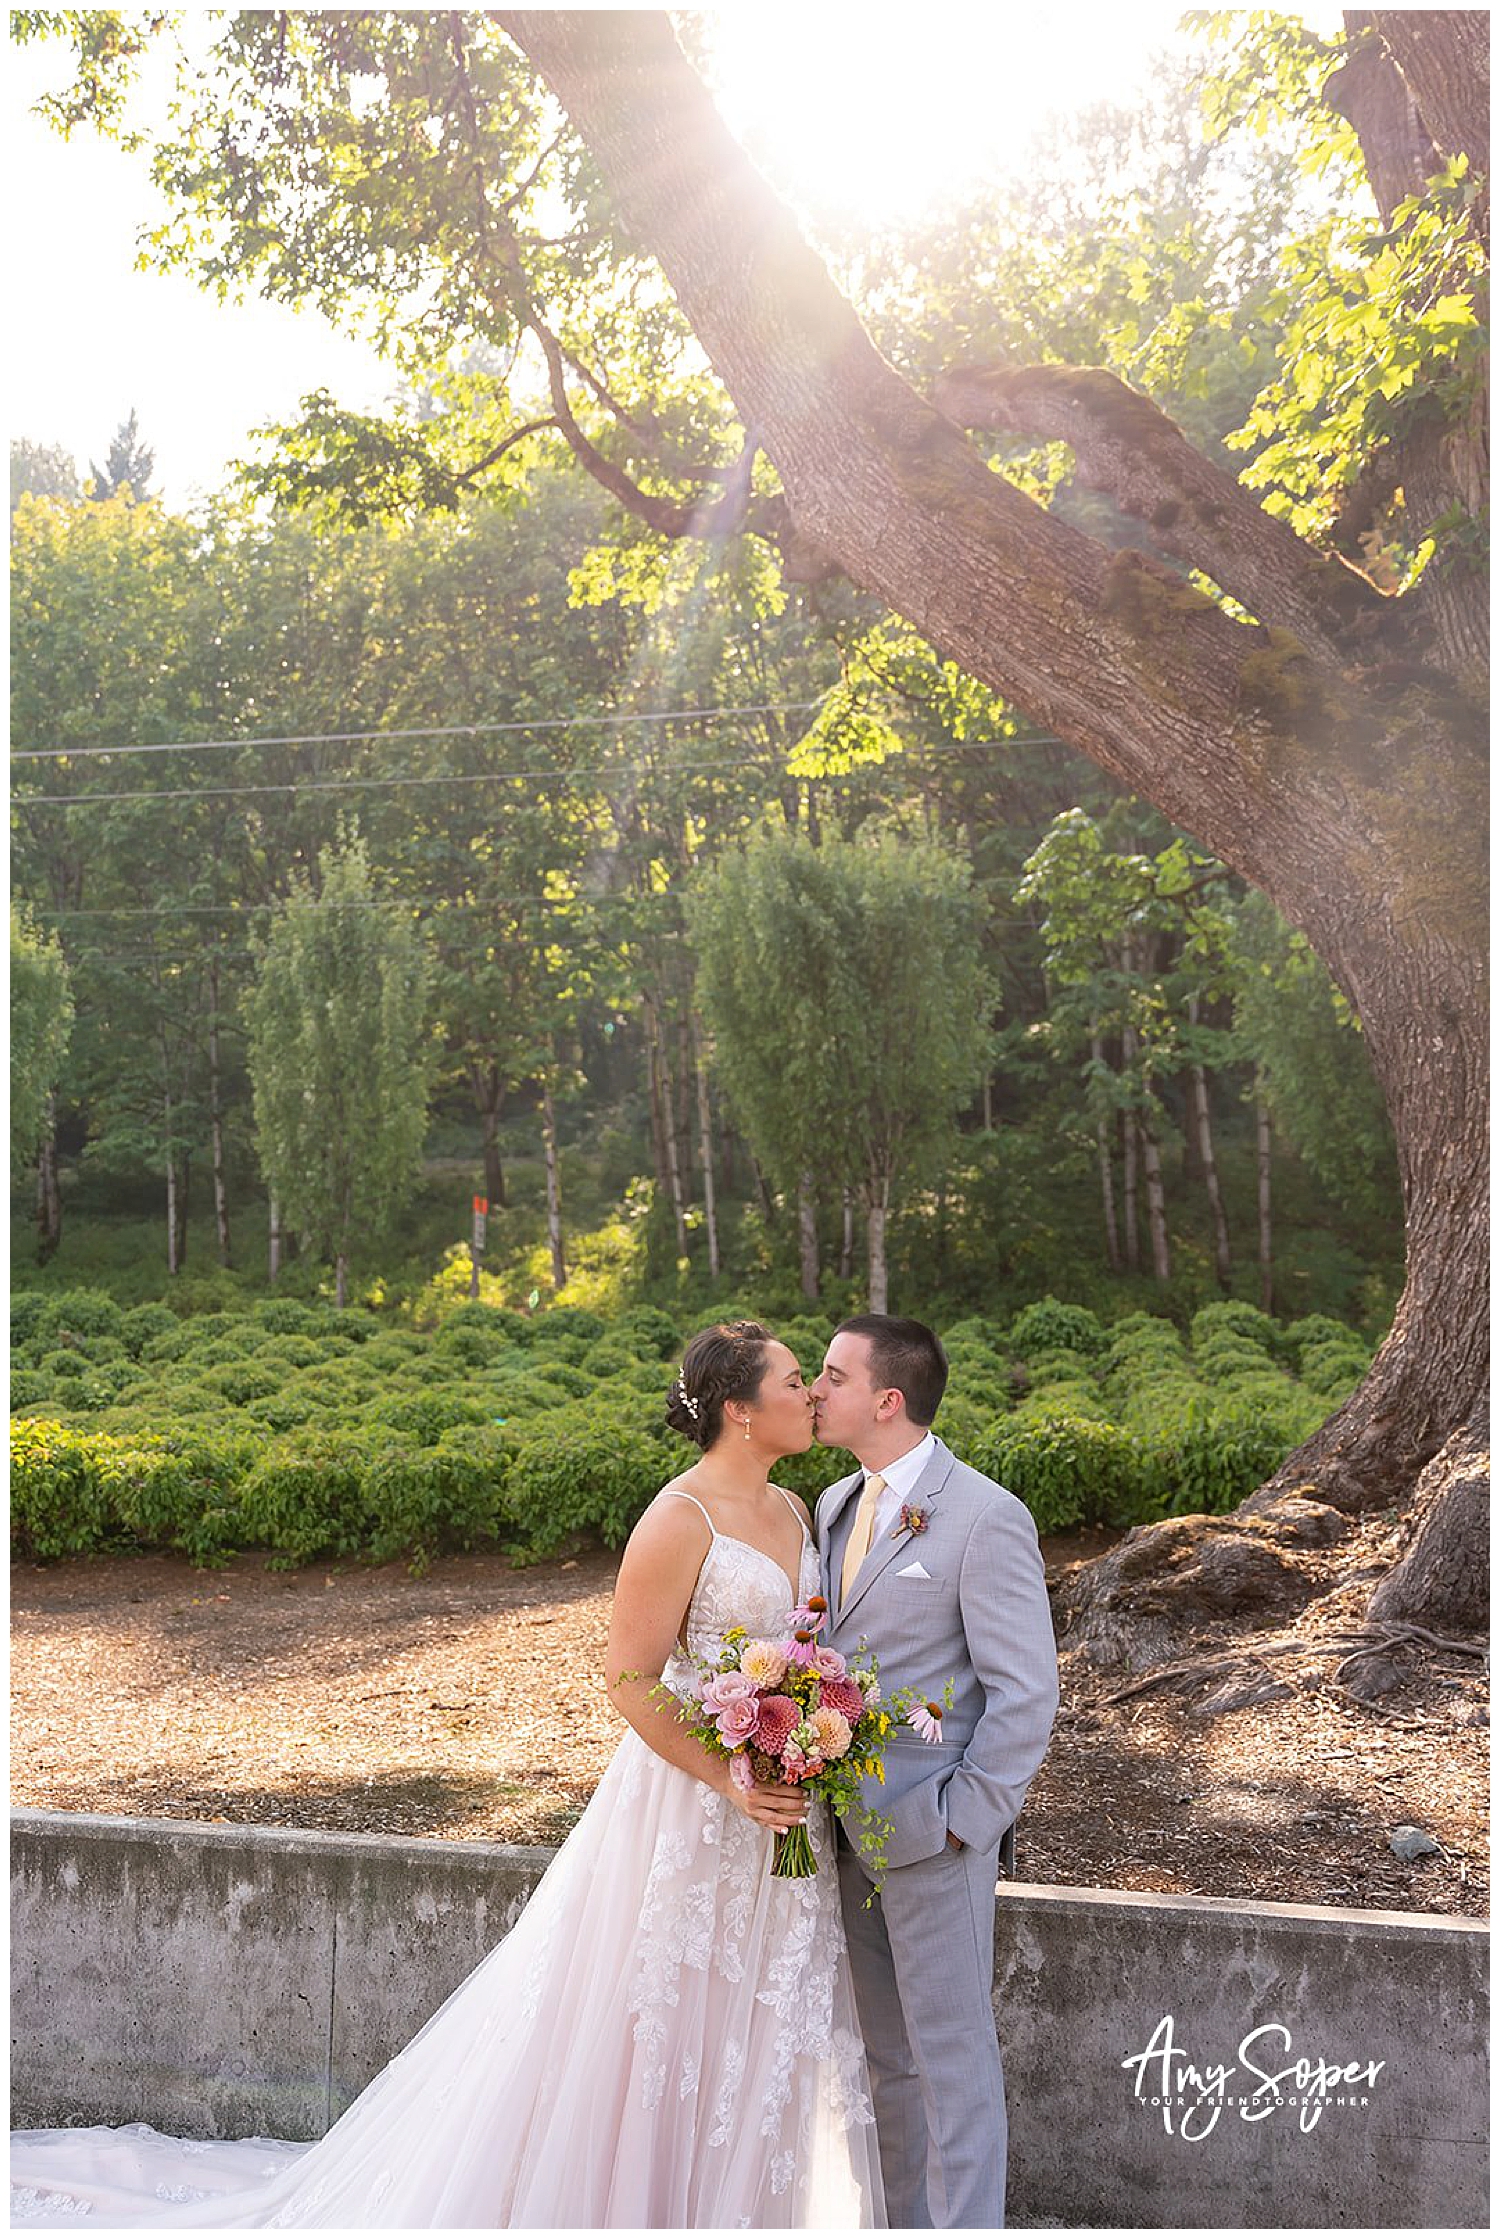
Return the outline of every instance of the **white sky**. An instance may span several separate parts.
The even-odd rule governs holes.
[[[40,92],[67,79],[60,51],[48,45],[7,49],[0,112],[6,139],[11,236],[7,296],[15,322],[6,378],[6,432],[64,446],[85,474],[133,405],[156,456],[156,486],[175,507],[216,486],[257,422],[294,416],[299,397],[323,385],[351,409],[377,408],[393,381],[365,347],[336,333],[317,313],[261,303],[220,306],[187,277],[135,270],[137,230],[162,215],[143,160],[83,131],[66,143],[28,111]],[[868,213],[876,222],[916,211],[926,193],[1023,162],[1032,123],[1060,92],[1077,104],[1129,97],[1143,79],[1151,50],[1172,42],[1180,6],[1122,0],[1114,8],[938,5],[914,14],[881,5],[774,4],[721,11],[718,35],[724,112],[777,183],[801,199]]]

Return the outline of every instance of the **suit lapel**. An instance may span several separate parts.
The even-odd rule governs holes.
[[[823,1526],[819,1551],[823,1597],[829,1602],[830,1614],[836,1610],[836,1599],[833,1589],[833,1548],[835,1531],[847,1508],[851,1495],[863,1484],[864,1474],[860,1468],[843,1480],[834,1482],[828,1493],[829,1506]]]
[[[858,1574],[847,1599],[838,1613],[838,1622],[843,1623],[875,1582],[911,1539],[910,1529],[898,1528],[870,1551]],[[955,1464],[955,1456],[935,1438],[935,1450],[917,1480],[904,1507],[930,1507],[940,1494],[945,1481]]]

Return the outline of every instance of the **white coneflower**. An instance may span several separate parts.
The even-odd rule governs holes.
[[[932,1701],[916,1703],[907,1713],[907,1723],[927,1742],[940,1742],[942,1738],[942,1723],[943,1709],[941,1705]]]

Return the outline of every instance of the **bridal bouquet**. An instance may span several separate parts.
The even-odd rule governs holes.
[[[681,1718],[705,1748],[728,1759],[731,1780],[746,1792],[758,1781],[791,1784],[826,1798],[837,1815],[854,1810],[862,1821],[864,1857],[878,1869],[889,1824],[863,1804],[860,1788],[868,1777],[883,1782],[886,1736],[901,1719],[929,1741],[941,1740],[942,1705],[924,1701],[908,1688],[883,1696],[875,1656],[862,1650],[849,1660],[816,1639],[827,1621],[827,1602],[815,1595],[790,1613],[788,1638],[752,1638],[742,1626],[726,1631],[718,1661],[694,1658],[700,1674],[693,1694],[676,1698]],[[771,1872],[781,1877],[806,1877],[818,1869],[805,1824],[777,1834]]]

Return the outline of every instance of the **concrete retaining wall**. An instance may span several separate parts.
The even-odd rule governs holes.
[[[1463,1920],[1001,1883],[994,2002],[1005,2062],[1010,2126],[1010,2218],[1018,2225],[1230,2228],[1483,2227],[1487,2213],[1487,1925]],[[22,1811],[12,1819],[13,2120],[18,2127],[141,2120],[183,2135],[317,2137],[513,1922],[552,1854],[542,1849]],[[1262,2079],[1282,2074],[1279,2103]]]

